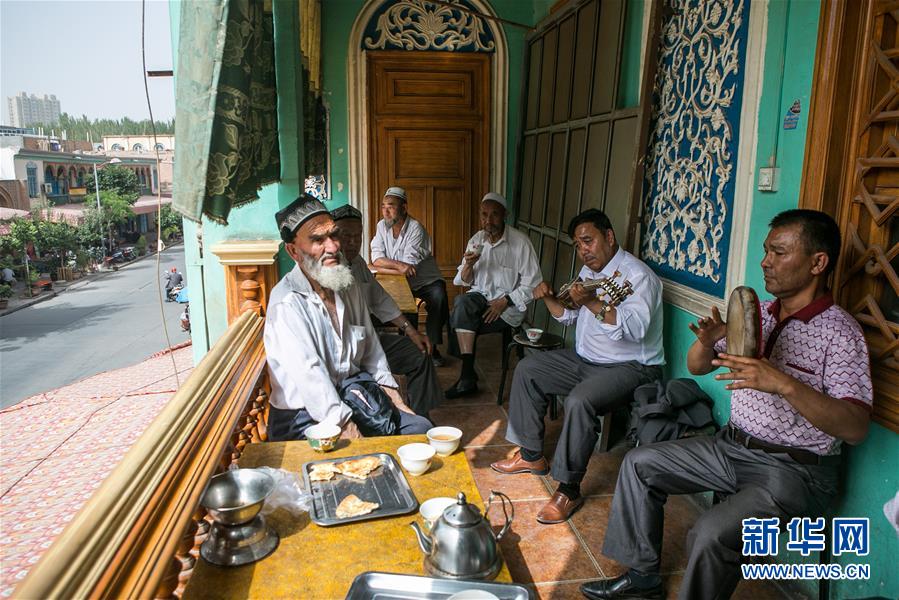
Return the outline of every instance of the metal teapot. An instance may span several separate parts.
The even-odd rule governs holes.
[[[514,507],[510,499],[503,493],[491,491],[487,504],[487,509],[483,516],[475,505],[468,503],[463,492],[458,494],[456,503],[448,506],[434,524],[429,535],[425,534],[416,522],[409,523],[416,533],[419,545],[425,554],[424,567],[427,573],[433,576],[454,579],[474,579],[491,580],[497,575],[503,563],[496,544],[508,531],[514,517]],[[492,500],[498,495],[501,499],[505,522],[500,532],[495,535],[487,518]],[[505,510],[507,501],[512,515]]]

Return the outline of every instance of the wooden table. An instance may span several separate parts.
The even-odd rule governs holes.
[[[380,284],[395,301],[403,313],[418,313],[417,305],[406,277],[402,275],[392,274],[376,273],[376,279]]]
[[[422,519],[417,513],[354,523],[341,526],[321,527],[312,523],[306,513],[297,519],[279,509],[267,521],[281,536],[280,544],[273,554],[259,562],[235,568],[216,567],[199,558],[182,598],[304,598],[317,599],[344,598],[356,576],[367,571],[383,571],[403,574],[424,575],[423,556],[409,522]],[[313,452],[306,441],[249,444],[240,461],[240,467],[270,466],[300,473],[303,462],[378,452],[388,452],[396,458],[396,449],[403,444],[416,441],[426,442],[425,435],[370,438],[342,442],[338,449],[325,455]],[[455,496],[460,490],[483,511],[484,505],[462,449],[448,457],[435,457],[429,472],[420,476],[405,475],[419,503],[432,497]],[[504,565],[495,581],[512,582],[508,567]]]

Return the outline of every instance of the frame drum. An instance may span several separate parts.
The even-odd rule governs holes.
[[[761,308],[757,294],[752,288],[745,286],[739,286],[733,290],[728,301],[726,325],[726,352],[731,355],[758,358],[762,356]]]

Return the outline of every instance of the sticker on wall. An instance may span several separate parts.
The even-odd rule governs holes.
[[[783,125],[783,130],[791,130],[796,129],[801,111],[801,104],[799,99],[796,99],[788,110],[784,118]]]

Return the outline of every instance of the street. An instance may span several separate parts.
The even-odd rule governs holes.
[[[145,258],[115,272],[106,273],[82,285],[67,290],[56,297],[0,318],[0,407],[5,408],[33,395],[51,390],[94,374],[135,364],[168,346],[161,323],[157,285],[164,272],[174,266],[184,273],[183,247],[179,246],[162,253],[158,270],[155,256]],[[189,340],[189,333],[181,331],[179,318],[185,305],[162,302],[171,346]]]

